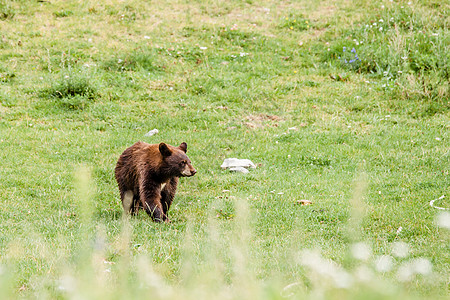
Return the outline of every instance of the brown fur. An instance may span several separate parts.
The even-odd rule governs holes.
[[[164,221],[168,222],[167,213],[175,195],[179,177],[184,177],[193,176],[196,172],[189,159],[186,154],[188,144],[184,143],[177,147],[171,146],[164,143],[156,144],[149,144],[142,142],[138,142],[125,150],[120,156],[115,169],[115,176],[118,183],[121,198],[124,209],[126,213],[137,214],[139,209],[143,208],[152,219],[157,222]]]

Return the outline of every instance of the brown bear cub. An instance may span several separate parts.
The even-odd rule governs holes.
[[[177,147],[172,146],[164,143],[156,144],[149,144],[142,142],[138,142],[125,150],[120,156],[115,169],[115,176],[117,181],[124,210],[126,213],[137,214],[139,209],[143,208],[152,219],[157,222],[165,221],[169,222],[167,215],[169,209],[175,195],[179,177],[186,177],[193,176],[196,172],[189,159],[186,154],[188,145],[184,142]]]

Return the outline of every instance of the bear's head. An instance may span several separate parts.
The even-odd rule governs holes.
[[[187,148],[187,144],[184,142],[177,147],[174,147],[161,142],[159,145],[159,150],[168,169],[170,169],[170,173],[174,176],[181,177],[189,177],[195,175],[197,171],[196,171],[187,155],[186,156]]]

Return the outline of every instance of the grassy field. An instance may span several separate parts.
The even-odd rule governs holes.
[[[450,278],[449,214],[450,124],[449,79],[449,3],[436,0],[400,1],[275,1],[271,0],[123,1],[48,1],[0,0],[0,299],[151,299],[448,299]],[[193,178],[182,178],[170,213],[171,224],[156,224],[143,212],[132,218],[124,218],[114,175],[115,163],[124,149],[139,140],[151,143],[188,144],[188,154],[198,172]],[[219,168],[225,157],[249,158],[258,166],[247,174],[230,173]],[[143,136],[155,127],[160,133],[150,137]],[[442,197],[433,204],[446,210],[430,207],[429,201]],[[312,205],[300,205],[302,199],[310,200]]]

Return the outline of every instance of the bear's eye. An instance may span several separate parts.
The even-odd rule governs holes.
[[[187,161],[185,160],[181,162],[180,161],[180,165],[184,166],[185,164],[186,166]]]

